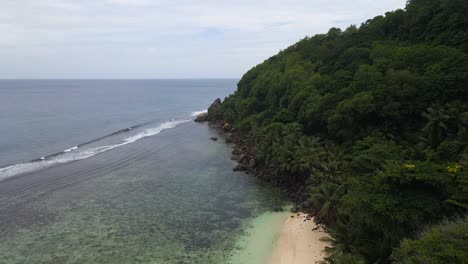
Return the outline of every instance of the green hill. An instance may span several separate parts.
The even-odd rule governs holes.
[[[465,217],[468,209],[468,73],[468,0],[412,0],[405,9],[390,12],[344,30],[333,28],[326,33],[303,39],[248,71],[238,83],[238,90],[224,100],[221,106],[220,118],[233,124],[242,137],[252,142],[256,163],[270,173],[263,178],[286,186],[307,186],[299,190],[307,196],[301,204],[330,228],[335,247],[328,261],[334,263],[387,263],[392,261],[392,253],[403,239],[417,238],[422,229],[453,216]]]

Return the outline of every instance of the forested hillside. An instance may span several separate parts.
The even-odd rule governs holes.
[[[336,263],[468,263],[467,216],[468,206],[468,0],[411,0],[404,10],[397,10],[367,21],[358,27],[353,25],[343,31],[334,27],[326,33],[305,38],[248,71],[238,83],[238,90],[222,102],[220,117],[234,126],[243,137],[251,141],[255,154],[256,163],[270,172],[266,179],[282,185],[305,185],[308,199],[304,205],[315,214],[317,220],[327,225],[333,238],[328,262]]]

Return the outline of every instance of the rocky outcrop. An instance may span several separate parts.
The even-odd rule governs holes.
[[[219,119],[220,117],[221,100],[218,97],[210,106],[208,109],[208,121],[215,121]]]
[[[223,136],[225,136],[225,139],[226,143],[233,143],[235,138],[234,137],[232,133],[227,133]]]
[[[197,115],[194,121],[197,122],[203,122],[208,121],[208,112],[203,112],[205,113],[201,113]]]
[[[233,167],[233,171],[241,171],[247,174],[252,174],[261,179],[281,187],[285,194],[287,196],[291,198],[295,205],[291,210],[295,212],[314,213],[311,209],[308,192],[304,184],[300,184],[293,185],[280,181],[276,170],[263,164],[256,159],[256,149],[254,141],[248,137],[241,135],[233,125],[223,120],[221,112],[221,99],[216,99],[208,109],[208,113],[200,118],[204,121],[209,121],[209,126],[218,130],[223,137],[226,143],[233,143],[232,147],[233,147],[231,159],[238,163]]]
[[[221,105],[221,101],[218,97],[210,106],[207,111],[208,112],[201,113],[197,115],[194,121],[197,122],[215,121],[219,121],[221,113],[220,112]],[[232,127],[228,124],[227,128],[231,129]]]

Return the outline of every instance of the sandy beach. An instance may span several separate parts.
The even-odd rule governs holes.
[[[328,244],[329,243],[319,240],[327,235],[321,227],[317,228],[317,226],[313,219],[307,221],[307,215],[300,213],[290,214],[283,224],[281,228],[275,248],[271,257],[267,263],[272,264],[308,264],[315,263],[324,259],[325,255],[323,251]]]

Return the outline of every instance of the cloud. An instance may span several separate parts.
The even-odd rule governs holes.
[[[107,0],[107,3],[112,4],[120,5],[125,6],[130,6],[141,7],[153,5],[158,3],[157,1],[143,0]]]
[[[350,1],[338,0],[292,0],[288,1],[270,0],[249,1],[245,0],[230,1],[206,0],[197,1],[187,0],[158,1],[144,0],[17,0],[4,2],[0,11],[0,78],[78,78],[97,77],[110,78],[119,77],[130,78],[187,77],[238,77],[251,67],[306,36],[325,32],[331,27],[346,27],[350,24],[358,24],[386,11],[404,7],[406,0],[383,0],[379,1],[363,0]]]

